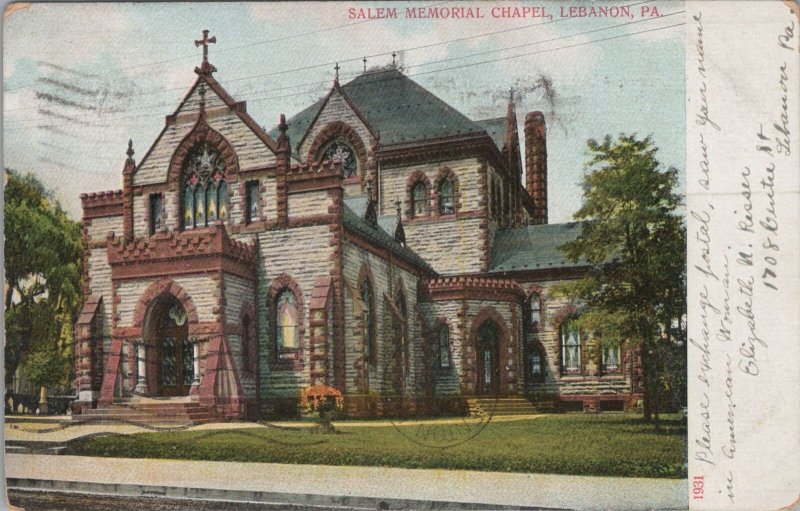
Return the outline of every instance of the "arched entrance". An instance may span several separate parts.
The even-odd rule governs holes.
[[[479,395],[495,395],[499,394],[500,382],[499,345],[499,328],[495,322],[491,320],[486,320],[481,325],[478,330],[476,338],[477,372],[476,393]]]
[[[154,304],[149,315],[146,330],[148,334],[146,340],[148,346],[153,356],[153,364],[149,366],[155,370],[152,380],[151,393],[157,396],[183,396],[188,395],[194,378],[193,349],[188,337],[188,321],[187,314],[182,304],[173,295],[162,295]]]

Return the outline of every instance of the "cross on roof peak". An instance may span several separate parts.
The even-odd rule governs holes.
[[[203,38],[199,40],[195,40],[194,43],[196,47],[203,46],[203,61],[199,70],[200,73],[205,74],[209,74],[217,70],[216,68],[208,62],[208,48],[209,44],[216,44],[216,36],[208,37],[209,30],[202,30]]]

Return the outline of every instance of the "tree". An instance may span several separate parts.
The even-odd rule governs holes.
[[[675,346],[685,348],[686,273],[685,248],[686,235],[683,220],[676,211],[682,204],[681,197],[674,191],[677,184],[677,169],[664,169],[656,157],[657,150],[649,136],[643,139],[622,134],[614,141],[609,135],[601,142],[589,140],[587,170],[582,183],[584,195],[583,205],[574,215],[575,219],[584,221],[577,239],[562,246],[563,252],[574,262],[583,259],[592,264],[592,269],[584,278],[560,285],[557,290],[584,306],[586,312],[578,318],[578,326],[596,335],[601,344],[625,342],[641,354],[644,382],[644,415],[648,421],[654,417],[657,428],[663,392],[680,388],[682,369],[676,367]]]
[[[10,386],[17,369],[31,352],[54,352],[69,361],[72,357],[73,327],[82,301],[81,292],[82,253],[80,224],[69,219],[60,205],[33,175],[21,175],[11,170],[6,170],[6,182],[4,191],[5,261],[5,319],[6,337],[5,352],[6,388]],[[68,374],[59,379],[65,383],[69,381]]]

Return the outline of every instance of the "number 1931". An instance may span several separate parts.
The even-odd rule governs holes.
[[[704,495],[704,476],[694,476],[692,482],[692,495],[694,500],[702,500]]]

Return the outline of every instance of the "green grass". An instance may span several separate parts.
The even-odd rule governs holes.
[[[206,431],[148,433],[80,439],[70,444],[67,454],[116,457],[185,459],[196,460],[319,464],[458,469],[493,471],[641,477],[686,478],[685,461],[686,427],[677,417],[666,416],[661,433],[636,416],[619,414],[589,415],[566,414],[509,422],[491,422],[474,437],[457,445],[442,448],[429,446],[443,442],[431,440],[436,434],[441,438],[456,438],[465,431],[461,425],[428,425],[423,431],[416,426],[381,427],[340,426],[337,435],[270,428]],[[411,440],[427,435],[427,447]]]

